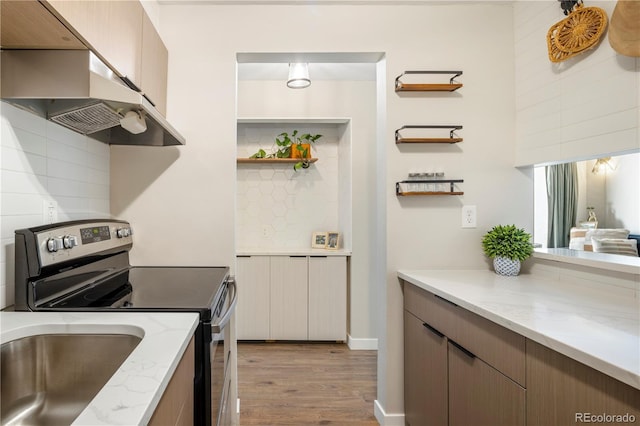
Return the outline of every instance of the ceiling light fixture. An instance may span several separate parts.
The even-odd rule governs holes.
[[[289,74],[288,76],[287,85],[289,88],[300,89],[308,87],[311,83],[309,76],[308,63],[289,63]]]

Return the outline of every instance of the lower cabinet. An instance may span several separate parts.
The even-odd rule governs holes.
[[[596,370],[509,330],[420,288],[404,282],[404,395],[406,424],[415,426],[446,425],[473,426],[528,425],[532,426],[571,425],[586,423],[628,424],[640,419],[640,391]]]
[[[347,315],[347,256],[237,256],[236,279],[238,285],[239,297],[236,311],[238,340],[325,340],[346,341]]]
[[[194,349],[194,340],[192,338],[166,389],[159,402],[149,423],[150,426],[159,425],[157,426],[169,425],[184,426],[193,425],[194,417],[194,364],[195,360]]]
[[[268,338],[275,340],[306,340],[308,336],[308,262],[306,256],[272,256],[270,260],[270,330]]]
[[[535,426],[558,425],[574,425],[582,423],[611,424],[638,424],[640,420],[640,391],[605,374],[531,340],[527,340],[527,425]]]
[[[447,340],[441,333],[424,323],[405,309],[404,316],[404,338],[405,342],[404,359],[404,377],[405,417],[406,423],[410,425],[436,426],[448,424],[448,367]]]
[[[503,374],[464,349],[449,341],[448,345],[449,399],[449,425],[464,426],[478,425],[507,426],[525,424],[525,389]]]

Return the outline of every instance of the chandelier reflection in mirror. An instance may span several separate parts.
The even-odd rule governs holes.
[[[611,162],[611,157],[603,157],[605,158],[601,158],[597,159],[592,169],[592,173],[597,174],[604,174],[606,173],[614,170],[614,168]]]
[[[300,89],[308,87],[311,83],[309,76],[308,63],[289,63],[289,73],[287,83],[288,88]]]

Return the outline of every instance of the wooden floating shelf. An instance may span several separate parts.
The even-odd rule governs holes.
[[[444,195],[464,195],[464,192],[450,192],[446,191],[448,192],[400,192],[396,194],[399,196],[425,196]]]
[[[454,82],[455,77],[462,75],[463,71],[405,71],[395,79],[395,92],[425,92],[429,91],[434,92],[452,92],[464,86],[463,84]],[[400,78],[405,75],[411,75],[413,74],[447,74],[454,75],[450,79],[448,84],[444,83],[433,83],[429,84],[421,83],[405,83],[400,81]]]
[[[451,144],[461,142],[463,141],[463,138],[400,138],[396,140],[396,144],[409,143],[447,143]]]
[[[237,164],[258,164],[256,163],[265,164],[288,163],[297,163],[304,160],[299,158],[237,158]],[[310,163],[314,163],[318,161],[318,158],[309,158],[305,159]]]
[[[395,136],[396,144],[407,143],[447,143],[451,144],[455,143],[462,142],[464,138],[454,137],[454,132],[463,128],[463,125],[404,125],[395,131]],[[400,131],[404,129],[449,129],[449,138],[437,137],[426,138],[422,137],[401,137]]]
[[[463,84],[416,84],[400,83],[396,85],[395,91],[398,92],[451,92],[455,91],[463,86]]]
[[[396,182],[396,196],[424,196],[447,195],[464,195],[464,192],[460,191],[455,191],[454,184],[458,183],[462,183],[465,181],[462,179],[438,179],[434,180],[430,179],[431,180],[407,180]],[[420,184],[418,183],[437,184],[441,184],[445,183],[449,184],[450,190],[448,191],[403,191],[400,184]]]

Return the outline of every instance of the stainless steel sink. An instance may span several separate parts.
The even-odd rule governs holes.
[[[69,425],[84,409],[116,371],[141,340],[139,337],[126,334],[55,334],[53,335],[35,335],[7,342],[1,345],[1,353],[0,380],[1,384],[0,425]]]

